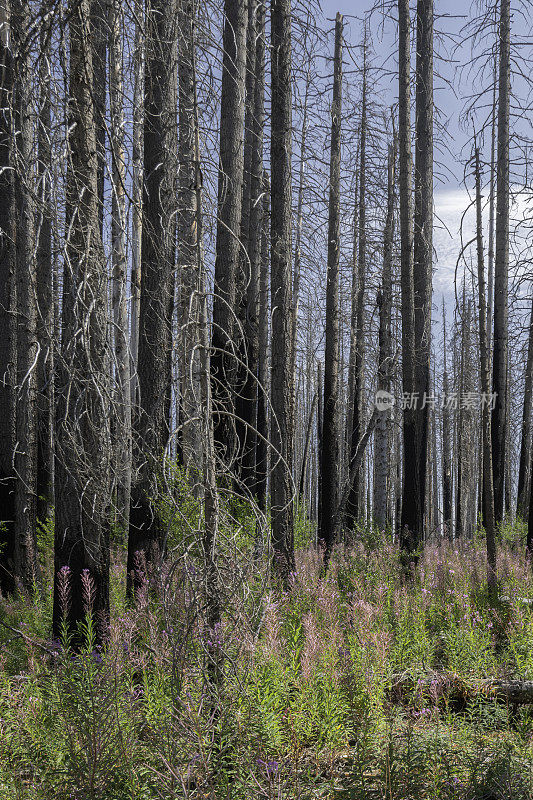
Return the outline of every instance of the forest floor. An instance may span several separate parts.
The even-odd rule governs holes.
[[[533,797],[533,706],[514,706],[492,697],[486,683],[493,678],[533,680],[533,609],[524,599],[533,598],[533,576],[521,545],[501,544],[498,562],[500,601],[489,604],[485,586],[485,562],[482,538],[455,545],[428,546],[410,582],[401,581],[396,547],[371,535],[350,550],[336,553],[328,578],[320,578],[320,557],[313,548],[299,550],[291,592],[276,591],[252,576],[226,607],[218,630],[207,634],[200,624],[201,611],[182,569],[171,597],[148,592],[130,609],[124,603],[122,558],[116,557],[112,573],[112,616],[109,646],[97,649],[87,629],[87,647],[76,655],[63,643],[50,642],[51,590],[49,584],[33,598],[0,604],[0,800],[150,800],[158,798],[301,798],[416,800],[520,800]],[[206,690],[205,636],[220,655],[223,673],[215,694]]]

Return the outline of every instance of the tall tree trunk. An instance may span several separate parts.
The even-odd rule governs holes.
[[[243,195],[243,214],[241,224],[241,239],[246,251],[244,274],[247,278],[246,290],[242,299],[242,311],[244,338],[246,349],[244,361],[246,368],[241,387],[237,394],[236,412],[242,423],[240,436],[242,453],[241,476],[244,484],[252,494],[256,492],[256,484],[258,391],[259,305],[261,249],[262,187],[265,63],[265,3],[250,0],[248,38],[249,69],[253,75],[253,80],[247,79],[247,97],[245,159],[245,191]]]
[[[51,25],[45,16],[42,23],[40,44],[41,54],[39,65],[39,84],[40,90],[37,141],[38,151],[37,184],[38,209],[37,220],[37,280],[36,284],[37,300],[37,315],[36,332],[39,346],[37,364],[37,470],[36,476],[37,520],[43,524],[50,516],[53,504],[53,436],[55,316],[54,311],[54,278],[52,254],[51,175],[52,164],[51,141],[51,97],[50,93],[51,73],[50,59],[51,47]],[[46,0],[43,5],[44,15],[48,6]]]
[[[173,300],[175,193],[175,135],[176,129],[175,104],[177,57],[177,23],[175,1],[153,0],[147,7],[145,20],[146,40],[144,112],[144,180],[141,258],[141,288],[139,330],[138,373],[140,400],[135,416],[134,445],[135,478],[132,482],[127,566],[129,586],[140,562],[155,563],[164,554],[167,532],[152,500],[157,494],[157,481],[168,440],[169,426],[170,368],[172,304]]]
[[[257,334],[257,315],[252,296],[257,303],[258,274],[249,257],[250,235],[252,160],[255,136],[253,128],[255,88],[256,20],[257,0],[248,0],[246,46],[245,103],[243,181],[241,213],[239,266],[236,284],[236,307],[239,323],[235,341],[237,353],[235,392],[235,423],[238,458],[236,471],[238,479],[237,489],[243,486],[251,493],[254,487],[255,476],[256,422],[257,409],[256,404]]]
[[[91,30],[90,41],[92,49],[94,84],[94,109],[98,163],[98,212],[100,235],[103,240],[104,233],[104,200],[106,161],[106,100],[107,78],[106,70],[107,60],[108,28],[108,0],[91,0],[90,19]]]
[[[363,430],[364,367],[365,347],[365,305],[367,245],[366,234],[366,150],[367,128],[367,95],[368,91],[367,80],[367,29],[365,24],[363,48],[363,75],[359,154],[359,169],[358,230],[357,286],[355,310],[355,319],[353,385],[353,405],[351,409],[352,428],[350,434],[350,466],[355,455]],[[355,478],[348,497],[346,524],[351,529],[364,513],[365,496],[364,491],[364,477],[360,469]]]
[[[379,340],[378,391],[390,394],[391,384],[392,351],[391,332],[392,297],[392,262],[394,234],[396,143],[389,145],[387,209],[384,233],[382,282],[378,297],[378,304],[380,317]],[[374,496],[373,511],[374,523],[383,531],[390,523],[389,503],[390,487],[390,441],[391,407],[382,409],[376,425],[374,440]]]
[[[132,139],[132,199],[131,214],[132,218],[131,287],[130,323],[131,377],[131,402],[134,409],[139,402],[138,367],[139,324],[140,310],[141,270],[142,212],[143,190],[143,108],[144,70],[143,13],[142,0],[134,0],[135,21],[134,78]]]
[[[342,96],[342,51],[343,19],[341,14],[337,13],[335,27],[334,73],[331,115],[330,172],[326,309],[325,353],[324,376],[324,413],[322,435],[321,523],[320,538],[325,546],[325,560],[327,564],[337,533],[334,524],[339,497],[339,422],[339,266],[340,244],[340,187]]]
[[[531,433],[531,426],[533,391],[533,300],[532,303],[530,321],[527,362],[526,361],[522,428],[522,432],[519,467],[518,487],[517,514],[525,520],[527,516],[531,486],[532,476],[528,469],[530,462],[530,452],[532,448]]]
[[[196,104],[195,91],[195,45],[194,41],[195,11],[193,0],[179,0],[178,28],[179,32],[178,55],[179,111],[179,133],[178,156],[179,163],[178,262],[180,281],[180,320],[181,359],[180,384],[182,425],[181,438],[183,464],[190,472],[193,483],[202,474],[202,435],[198,403],[200,396],[200,353],[198,349],[201,265],[197,257],[197,217],[200,212],[196,208],[196,179],[198,174],[195,151],[195,120],[194,116]]]
[[[429,425],[429,405],[423,401],[430,391],[431,298],[432,276],[433,182],[433,0],[418,0],[417,7],[416,109],[414,234],[413,238],[414,360],[413,366],[414,388],[417,406],[413,411],[413,428],[404,432],[406,454],[402,511],[402,548],[409,559],[415,554],[423,540]]]
[[[15,121],[17,134],[16,163],[17,178],[15,187],[17,212],[16,256],[17,266],[17,365],[15,470],[17,479],[16,488],[16,531],[15,572],[26,588],[31,589],[36,577],[36,500],[37,432],[37,369],[38,343],[36,333],[36,274],[34,228],[34,205],[35,187],[33,183],[33,126],[30,53],[28,47],[30,24],[30,9],[27,0],[18,0],[12,5],[14,42],[17,50],[17,68],[15,84]]]
[[[90,610],[100,641],[106,636],[109,605],[109,493],[110,439],[108,402],[107,279],[103,249],[99,229],[98,184],[98,162],[96,141],[92,50],[90,44],[89,0],[78,0],[69,6],[70,55],[69,62],[69,155],[66,192],[66,219],[67,241],[63,283],[61,352],[57,368],[55,535],[54,634],[60,637],[63,619],[79,643],[79,624]],[[64,582],[69,584],[69,599],[61,592]]]
[[[527,549],[530,554],[533,552],[533,491],[530,493],[529,508],[528,524],[527,537]],[[530,474],[533,475],[533,447],[531,453],[530,470]]]
[[[410,85],[410,61],[411,57],[410,38],[410,21],[409,0],[398,0],[399,28],[399,182],[401,257],[401,306],[402,328],[402,387],[404,396],[411,397],[414,391],[414,296],[413,273],[413,221],[411,132],[410,109],[411,98]],[[416,538],[412,529],[416,511],[414,507],[414,466],[416,455],[416,446],[415,415],[410,403],[406,402],[403,413],[403,471],[402,509],[400,525],[400,546],[408,553],[416,548]]]
[[[496,523],[502,522],[504,514],[505,473],[507,454],[506,439],[508,412],[507,395],[508,367],[508,281],[509,259],[509,184],[510,178],[509,155],[510,81],[510,0],[500,0],[499,45],[500,60],[499,65],[496,213],[496,236],[494,278],[494,328],[492,389],[495,397],[491,428],[495,515]]]
[[[272,420],[271,440],[272,444],[271,495],[272,541],[275,570],[285,584],[294,568],[292,464],[293,448],[293,389],[292,292],[291,278],[292,248],[291,224],[292,204],[291,134],[292,124],[291,17],[290,0],[272,0],[271,9],[271,286],[272,320],[271,388]]]
[[[111,0],[109,60],[109,87],[111,118],[110,141],[112,160],[112,204],[111,227],[113,279],[112,287],[113,331],[115,368],[115,415],[116,421],[114,450],[115,462],[117,521],[123,533],[128,532],[131,483],[132,452],[129,333],[127,299],[127,270],[125,245],[126,227],[125,188],[126,175],[124,145],[123,85],[122,64],[122,44],[123,30],[122,3],[118,0]]]
[[[491,130],[491,155],[489,201],[489,236],[488,243],[487,310],[487,340],[489,352],[489,363],[492,368],[492,337],[494,290],[494,250],[495,228],[495,204],[496,164],[496,139],[497,117],[497,94],[498,72],[498,62],[495,56],[493,74],[493,88]]]
[[[247,0],[225,0],[224,7],[223,59],[222,72],[220,134],[220,160],[218,186],[218,207],[214,288],[211,366],[215,445],[221,457],[229,468],[235,460],[234,390],[235,386],[234,329],[237,272],[240,261],[240,238],[244,161],[243,143],[244,131],[247,13]]]
[[[269,431],[267,405],[268,391],[268,359],[269,305],[269,225],[270,193],[268,181],[263,172],[261,187],[263,194],[262,199],[257,204],[260,210],[258,210],[257,226],[261,231],[260,260],[260,279],[258,325],[258,393],[257,426],[256,481],[256,496],[259,509],[266,514],[267,496],[268,452]]]
[[[0,528],[0,589],[3,595],[15,592],[15,484],[13,468],[13,456],[15,444],[16,327],[14,323],[16,290],[15,209],[13,127],[13,91],[14,77],[11,35],[11,13],[9,0],[3,0],[0,4],[0,230],[1,237],[0,246],[0,502],[2,521]]]
[[[489,590],[494,594],[496,590],[497,575],[496,570],[496,548],[494,498],[492,472],[491,435],[491,420],[489,400],[490,392],[490,363],[488,343],[487,310],[483,241],[482,203],[481,192],[481,179],[479,150],[476,146],[475,155],[476,195],[476,230],[479,306],[479,328],[482,406],[482,439],[483,461],[483,518],[486,535],[487,561],[487,575]]]

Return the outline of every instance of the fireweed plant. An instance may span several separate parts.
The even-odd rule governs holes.
[[[86,616],[79,632],[83,646],[73,649],[66,624],[60,642],[46,640],[51,623],[51,574],[45,575],[39,592],[0,604],[0,800],[155,800],[159,798],[313,798],[415,800],[533,797],[533,716],[529,706],[512,707],[484,693],[483,682],[491,677],[533,680],[533,608],[526,600],[533,597],[532,570],[507,527],[499,558],[499,602],[488,603],[482,540],[428,545],[410,581],[402,580],[397,547],[377,531],[363,531],[354,546],[336,549],[327,577],[321,577],[321,554],[313,546],[311,530],[300,520],[297,564],[289,592],[271,584],[265,565],[269,559],[257,549],[256,521],[245,505],[226,501],[221,510],[221,620],[214,630],[206,626],[202,595],[202,575],[194,538],[202,521],[198,505],[191,500],[188,520],[168,510],[169,558],[155,575],[139,562],[140,588],[133,604],[125,597],[124,553],[118,542],[112,564],[111,607],[107,645],[97,648],[92,610],[94,586],[89,572],[83,575],[83,598]],[[210,681],[209,660],[215,654],[222,668],[215,702]],[[68,568],[60,576],[62,604],[66,615],[71,591]]]

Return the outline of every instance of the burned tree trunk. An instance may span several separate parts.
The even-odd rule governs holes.
[[[30,9],[27,0],[16,1],[12,6],[14,43],[17,50],[17,68],[15,84],[16,178],[15,188],[17,217],[16,222],[17,328],[16,448],[14,461],[16,476],[16,535],[15,570],[17,577],[27,589],[31,589],[36,580],[36,477],[37,455],[37,369],[38,342],[36,332],[36,272],[34,230],[35,209],[34,205],[35,187],[32,183],[33,167],[33,124],[31,86],[31,68],[28,41],[30,25]]]
[[[15,484],[13,466],[13,457],[15,442],[16,328],[15,324],[16,272],[15,229],[14,153],[12,136],[13,122],[13,89],[14,79],[10,8],[9,0],[4,0],[0,5],[0,234],[0,458],[0,503],[3,524],[0,528],[0,589],[3,595],[12,593],[16,590],[15,569]]]
[[[412,561],[423,539],[429,427],[429,405],[423,401],[430,391],[431,294],[432,278],[433,175],[433,0],[418,0],[417,9],[416,115],[415,199],[413,249],[413,335],[411,341],[405,342],[407,349],[411,348],[412,358],[407,355],[407,368],[413,375],[413,408],[408,415],[408,425],[404,427],[405,468],[402,507],[401,544],[404,554]],[[409,319],[410,309],[405,309]],[[404,288],[410,294],[409,285]],[[403,56],[408,57],[408,49]]]
[[[139,405],[135,410],[134,440],[133,444],[135,473],[132,481],[127,564],[129,587],[138,559],[155,564],[165,550],[165,528],[152,500],[157,494],[157,479],[160,473],[169,433],[168,407],[170,392],[171,313],[173,297],[175,178],[175,129],[176,55],[177,24],[174,1],[170,5],[162,0],[154,0],[147,9],[145,25],[146,41],[144,112],[144,177],[141,254],[141,281],[138,360]]]
[[[54,636],[60,637],[64,623],[79,644],[79,624],[90,613],[100,640],[106,636],[109,605],[109,494],[110,441],[108,394],[107,298],[107,276],[99,226],[98,188],[98,162],[96,140],[92,52],[90,44],[89,1],[72,2],[69,11],[70,54],[69,67],[69,145],[66,206],[67,243],[63,282],[61,349],[57,367],[55,525]]]
[[[489,401],[490,391],[490,364],[487,329],[487,301],[484,259],[480,161],[478,148],[476,146],[475,155],[476,201],[476,231],[479,307],[479,328],[482,406],[482,472],[483,490],[482,494],[483,508],[483,521],[486,533],[487,565],[487,576],[489,589],[494,595],[497,587],[495,521],[492,467],[491,438],[491,422]]]
[[[51,185],[51,140],[50,51],[51,25],[44,18],[41,32],[41,56],[39,66],[39,81],[40,89],[37,140],[38,153],[37,182],[38,213],[36,217],[37,227],[36,285],[37,299],[37,313],[36,330],[38,343],[37,374],[37,464],[36,470],[37,520],[44,524],[51,513],[53,505],[53,432],[55,319],[54,310],[54,280],[52,250]]]
[[[363,49],[363,77],[359,153],[359,191],[357,217],[358,221],[357,244],[358,242],[356,295],[355,306],[355,327],[352,343],[355,351],[349,355],[353,361],[353,398],[348,398],[352,405],[350,410],[351,424],[349,465],[352,462],[362,434],[363,418],[365,336],[365,304],[367,247],[366,226],[366,150],[367,128],[367,30],[365,26]],[[364,507],[364,480],[360,470],[356,475],[351,488],[347,504],[346,524],[351,529],[362,515]]]
[[[132,462],[130,368],[129,335],[127,301],[127,271],[125,242],[126,234],[125,186],[126,178],[124,143],[122,52],[122,5],[120,0],[111,0],[110,40],[109,51],[109,87],[111,118],[110,141],[112,160],[112,202],[111,225],[112,255],[112,298],[115,388],[114,410],[116,423],[114,433],[115,440],[114,445],[117,521],[123,535],[128,531]]]
[[[292,291],[291,271],[292,257],[292,228],[291,223],[292,205],[291,130],[292,126],[291,11],[290,0],[271,0],[271,116],[271,279],[272,326],[271,379],[272,427],[271,433],[272,453],[271,486],[272,545],[274,556],[274,569],[285,584],[294,568],[292,463],[293,453],[293,390]]]
[[[521,443],[519,467],[518,488],[517,514],[525,520],[527,516],[529,495],[531,491],[532,474],[528,469],[530,461],[530,452],[532,448],[531,433],[531,425],[533,390],[533,300],[531,310],[527,359],[526,363]]]
[[[392,349],[391,336],[392,292],[392,263],[394,232],[395,181],[396,144],[389,146],[387,210],[384,233],[382,282],[378,297],[378,304],[380,317],[379,336],[378,391],[389,394],[391,386]],[[384,530],[390,522],[389,506],[388,502],[390,483],[390,439],[391,407],[381,410],[374,437],[374,494],[373,513],[375,525]]]
[[[189,0],[178,0],[178,25],[179,33],[178,52],[179,130],[178,157],[179,162],[178,229],[178,262],[180,281],[180,334],[181,348],[180,391],[182,423],[181,440],[184,467],[190,471],[191,480],[195,482],[202,473],[202,448],[199,401],[200,393],[199,315],[201,267],[197,257],[198,237],[196,208],[198,167],[196,161],[195,82],[194,3]]]
[[[338,12],[335,27],[334,77],[333,89],[331,133],[327,277],[326,300],[326,324],[324,378],[324,414],[322,434],[321,475],[321,527],[319,536],[325,547],[325,560],[329,558],[337,533],[334,525],[339,496],[339,470],[340,464],[339,443],[339,265],[340,243],[340,182],[341,148],[342,84],[342,46],[343,24],[342,16]]]
[[[220,141],[220,158],[218,188],[218,218],[216,242],[211,367],[215,447],[227,466],[231,467],[235,458],[234,394],[236,365],[234,354],[234,324],[237,272],[240,259],[240,237],[244,160],[243,142],[244,132],[247,9],[247,0],[225,0],[224,11],[223,58],[221,96]]]
[[[509,164],[510,76],[510,0],[500,0],[499,45],[500,60],[499,65],[497,158],[496,223],[494,278],[494,319],[492,387],[495,398],[491,428],[495,515],[496,523],[502,522],[504,514],[505,478],[507,451],[506,441],[508,418],[508,283],[509,261],[509,216],[510,168]]]

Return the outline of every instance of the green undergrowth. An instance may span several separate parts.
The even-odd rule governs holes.
[[[533,680],[533,610],[524,600],[533,597],[532,570],[510,535],[499,553],[500,601],[491,603],[486,592],[483,543],[428,545],[411,581],[402,583],[396,547],[374,531],[335,554],[328,577],[321,579],[320,556],[309,543],[313,529],[303,518],[299,523],[300,550],[290,592],[273,588],[252,570],[227,598],[218,630],[206,631],[196,593],[194,560],[169,572],[167,595],[152,594],[130,609],[124,601],[123,553],[118,547],[112,570],[112,615],[109,646],[99,650],[89,638],[82,653],[50,639],[51,605],[50,579],[30,598],[2,602],[0,640],[0,800],[154,800],[158,798],[314,798],[412,800],[533,798],[533,715],[529,707],[513,708],[476,693],[462,703],[439,692],[437,675],[445,675],[467,687],[493,677]],[[256,546],[256,523],[243,503],[228,501],[222,511],[236,561]],[[192,499],[187,519],[174,522],[172,545],[176,552],[201,522],[199,506]],[[206,640],[219,654],[224,671],[214,696],[206,668]],[[393,689],[400,676],[408,688],[399,694]]]

